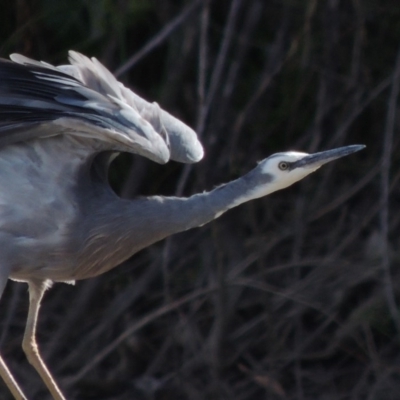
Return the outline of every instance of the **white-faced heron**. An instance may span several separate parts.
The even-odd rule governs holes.
[[[126,200],[119,198],[110,187],[107,180],[107,173],[110,162],[117,152],[128,152],[144,156],[158,163],[165,163],[170,159],[185,163],[195,163],[203,157],[203,150],[194,131],[159,107],[156,103],[149,103],[126,88],[98,61],[72,51],[68,54],[70,64],[56,67],[18,55],[11,55],[11,61],[0,59],[0,296],[8,279],[29,283],[30,304],[23,342],[23,348],[30,363],[34,366],[54,398],[60,400],[65,399],[41,358],[35,337],[35,331],[40,303],[45,290],[54,282],[68,282],[97,276],[115,267],[138,251],[172,234],[205,224],[237,205],[287,187],[302,179],[326,163],[362,149],[363,145],[353,145],[313,154],[290,151],[273,155],[265,159],[244,176],[210,191],[185,198],[156,196]],[[0,374],[16,400],[26,398],[0,356]]]

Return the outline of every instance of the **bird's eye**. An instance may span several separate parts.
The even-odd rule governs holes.
[[[287,170],[289,166],[290,165],[286,162],[280,162],[278,165],[279,169],[285,171],[283,170]]]

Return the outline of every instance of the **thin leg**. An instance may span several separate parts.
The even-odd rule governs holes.
[[[0,354],[0,375],[6,385],[16,400],[28,400],[24,394],[18,385],[14,378],[3,359]],[[8,277],[8,269],[4,266],[8,264],[3,262],[1,263],[0,278],[0,298],[7,283]]]
[[[26,396],[24,394],[16,382],[14,378],[9,370],[6,365],[2,357],[0,355],[0,375],[10,391],[16,400],[27,400]]]
[[[65,400],[63,395],[40,356],[39,349],[36,340],[36,325],[41,301],[44,293],[47,287],[47,281],[31,281],[29,284],[29,292],[30,302],[28,316],[23,341],[22,346],[28,360],[34,367],[40,376],[55,400]]]

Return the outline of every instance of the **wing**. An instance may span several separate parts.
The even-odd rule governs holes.
[[[126,88],[100,63],[95,59],[90,59],[78,53],[70,51],[70,64],[56,67],[49,64],[32,60],[20,55],[11,55],[12,62],[0,60],[0,146],[23,140],[60,134],[90,137],[107,143],[110,150],[128,151],[145,156],[157,162],[163,163],[171,159],[183,162],[197,162],[203,157],[203,151],[194,131],[180,121],[161,109],[156,103],[150,104]]]
[[[190,163],[197,162],[203,158],[204,152],[195,132],[181,121],[160,108],[157,103],[150,103],[145,100],[127,88],[120,82],[95,58],[89,58],[81,54],[74,51],[69,51],[69,60],[72,65],[59,66],[56,68],[73,76],[87,86],[98,92],[112,96],[115,100],[127,105],[138,112],[146,121],[148,121],[157,132],[164,132],[168,137],[170,148],[170,159],[185,163]]]

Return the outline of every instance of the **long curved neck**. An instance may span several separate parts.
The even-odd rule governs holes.
[[[199,193],[187,198],[154,196],[126,202],[126,210],[121,210],[122,218],[125,213],[130,216],[124,223],[125,227],[135,235],[140,235],[140,244],[142,248],[173,234],[203,225],[217,218],[230,209],[255,198],[263,196],[276,190],[270,183],[269,177],[264,177],[264,182],[260,182],[253,170],[242,177],[220,186],[209,192]],[[265,184],[263,190],[254,190],[254,187],[259,187],[261,183]]]
[[[96,215],[91,215],[90,220],[92,221],[84,248],[84,259],[87,264],[79,267],[80,274],[84,278],[102,273],[116,266],[140,250],[173,234],[203,225],[218,217],[231,208],[266,193],[255,193],[253,189],[254,185],[254,178],[251,171],[245,176],[218,187],[212,191],[194,195],[188,198],[166,197],[157,196],[130,200],[117,199],[104,201],[101,207],[97,207]]]

